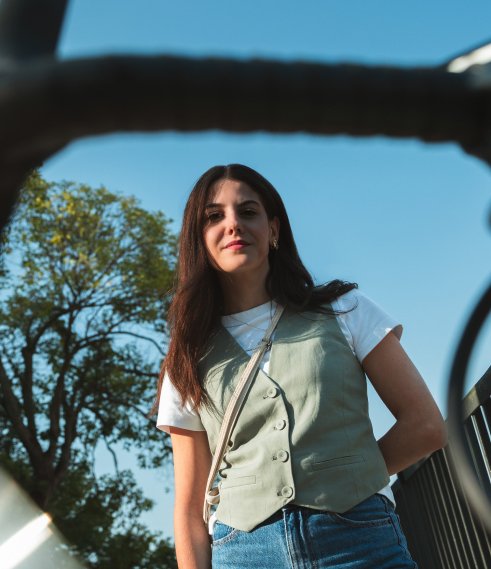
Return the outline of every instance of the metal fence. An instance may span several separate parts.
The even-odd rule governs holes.
[[[397,510],[407,537],[409,548],[420,569],[487,569],[491,567],[491,535],[471,512],[467,499],[463,497],[461,484],[450,466],[451,440],[448,447],[434,453],[428,458],[399,474],[397,480],[392,487],[397,501]],[[473,464],[481,485],[486,488],[491,486],[491,366],[465,398],[463,403],[465,432]]]

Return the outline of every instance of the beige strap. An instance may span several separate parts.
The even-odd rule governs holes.
[[[208,478],[203,509],[203,518],[206,525],[208,526],[210,516],[211,506],[219,503],[220,499],[218,487],[212,487],[232,432],[242,408],[245,399],[254,379],[257,370],[264,354],[271,346],[271,337],[284,310],[283,306],[278,305],[269,327],[260,343],[252,355],[246,367],[230,400],[226,410],[219,434],[218,440]]]

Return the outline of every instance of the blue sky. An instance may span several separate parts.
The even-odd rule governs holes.
[[[381,137],[363,138],[254,134],[236,135],[213,132],[192,134],[166,133],[147,135],[114,135],[78,141],[48,161],[42,171],[49,180],[65,179],[107,186],[110,190],[137,196],[147,209],[161,209],[174,220],[177,232],[186,197],[197,177],[211,165],[239,161],[254,167],[270,179],[284,197],[303,260],[319,282],[338,277],[360,283],[360,288],[404,324],[403,345],[419,368],[444,414],[449,363],[465,318],[490,278],[490,168],[452,144],[427,145],[414,140],[397,140]],[[282,59],[398,65],[437,65],[490,39],[491,4],[488,0],[413,2],[394,0],[240,1],[95,0],[71,0],[60,46],[60,57],[68,58],[109,53],[167,53],[197,56],[262,57]],[[160,499],[169,473],[139,473],[147,494],[160,502],[147,520],[150,525],[171,534],[170,501]],[[469,383],[480,377],[491,362],[491,329],[488,325],[473,363]],[[371,394],[372,418],[378,437],[391,425],[391,417]],[[121,458],[131,466],[131,457]]]

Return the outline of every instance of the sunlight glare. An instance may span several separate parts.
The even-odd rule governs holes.
[[[480,64],[487,64],[491,62],[491,43],[490,43],[459,57],[456,58],[449,63],[446,70],[453,73],[460,73],[465,71],[473,65]]]
[[[52,530],[48,527],[51,522],[51,518],[48,514],[44,513],[27,524],[1,545],[0,546],[0,566],[3,569],[13,569],[19,565],[22,561],[30,555],[53,534]]]

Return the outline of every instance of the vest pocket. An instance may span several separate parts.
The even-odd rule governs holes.
[[[245,476],[230,478],[222,479],[221,484],[221,488],[225,489],[235,487],[247,485],[251,485],[256,483],[256,478],[255,474],[250,476]]]
[[[313,457],[310,466],[311,470],[317,471],[331,468],[364,462],[363,456],[359,455],[350,455],[339,457],[326,459],[316,456]]]

